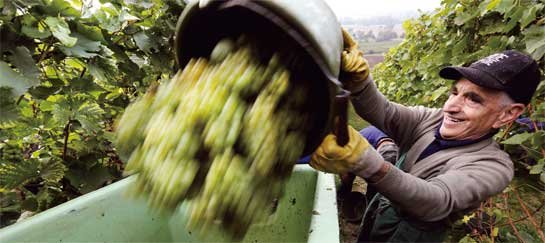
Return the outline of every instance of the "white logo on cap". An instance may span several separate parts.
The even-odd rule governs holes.
[[[483,59],[478,61],[477,63],[481,63],[486,65],[489,66],[500,61],[501,60],[508,57],[506,54],[501,53],[497,53],[489,56]]]

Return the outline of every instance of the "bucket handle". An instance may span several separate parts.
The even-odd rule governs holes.
[[[341,90],[341,92],[335,96],[335,112],[336,114],[334,120],[334,127],[333,132],[336,137],[336,141],[338,145],[342,147],[347,144],[349,140],[348,129],[347,113],[348,107],[348,102],[350,93],[345,90]]]

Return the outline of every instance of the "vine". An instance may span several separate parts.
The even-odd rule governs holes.
[[[110,183],[120,178],[123,167],[111,142],[114,121],[129,103],[144,92],[150,84],[168,79],[175,70],[172,42],[176,22],[185,5],[183,0],[151,1],[53,0],[0,0],[0,209],[1,227],[15,222],[23,212],[39,212]]]

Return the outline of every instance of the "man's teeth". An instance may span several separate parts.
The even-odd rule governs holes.
[[[449,117],[448,119],[453,122],[461,122],[461,120],[453,118],[451,118]]]

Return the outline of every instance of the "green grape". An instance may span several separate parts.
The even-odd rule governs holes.
[[[235,47],[235,42],[232,40],[227,38],[218,42],[211,54],[211,55],[210,59],[216,62],[223,60],[232,52]]]
[[[148,204],[155,212],[171,212],[184,201],[189,201],[187,228],[204,234],[209,228],[218,226],[234,237],[243,237],[251,224],[265,219],[273,200],[281,196],[285,182],[304,147],[305,136],[309,122],[309,114],[302,112],[307,89],[290,81],[290,71],[281,63],[280,54],[273,54],[270,59],[264,62],[256,54],[259,49],[248,37],[240,37],[235,41],[228,39],[218,42],[211,55],[211,61],[205,58],[194,58],[169,81],[161,84],[130,105],[118,122],[116,144],[120,152],[126,154],[127,162],[125,174],[137,173],[136,181],[129,192],[130,196],[147,198]]]

